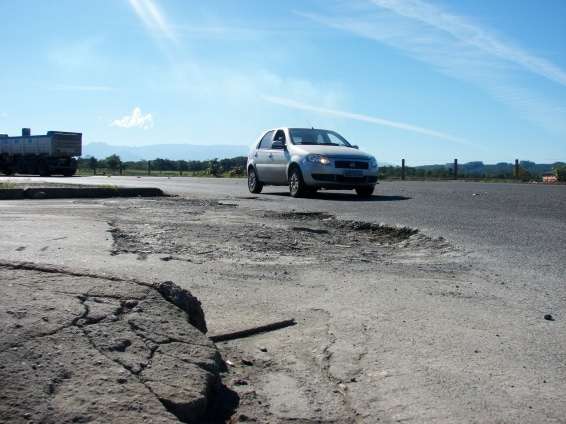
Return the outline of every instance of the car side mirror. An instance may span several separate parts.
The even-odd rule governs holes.
[[[359,146],[357,145],[352,145],[351,147],[355,149],[359,149]]]
[[[271,146],[272,149],[284,149],[285,147],[285,145],[283,141],[279,140],[274,140]]]

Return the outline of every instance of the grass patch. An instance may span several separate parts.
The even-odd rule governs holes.
[[[139,169],[124,169],[121,176],[133,176],[170,177],[215,177],[206,171],[185,171],[181,172],[177,171],[166,171],[152,170],[150,175],[147,170]],[[91,169],[77,169],[77,175],[84,176],[120,176],[119,171],[113,171],[109,169],[100,168],[96,170],[96,174],[95,175]],[[215,176],[218,178],[227,178],[225,177],[236,178],[240,177],[243,178],[247,175],[234,175],[229,172],[225,172]]]
[[[116,190],[119,188],[115,185],[109,184],[100,184],[102,185],[97,185],[94,187],[98,188],[109,189]]]
[[[15,189],[17,186],[18,185],[14,182],[8,181],[6,182],[0,182],[0,189]]]

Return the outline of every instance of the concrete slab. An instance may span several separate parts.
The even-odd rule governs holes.
[[[169,282],[152,286],[133,281],[107,278],[73,272],[62,268],[3,262],[0,266],[0,382],[0,422],[20,423],[133,422],[169,423],[198,421],[206,416],[221,386],[219,373],[224,364],[214,345],[203,333],[206,328],[200,303],[188,292]]]

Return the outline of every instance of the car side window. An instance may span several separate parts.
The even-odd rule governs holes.
[[[285,132],[282,130],[278,130],[275,135],[274,140],[275,141],[280,141],[284,143],[286,142]]]
[[[274,131],[270,131],[266,133],[262,139],[259,146],[259,149],[271,149],[272,139],[272,138]]]

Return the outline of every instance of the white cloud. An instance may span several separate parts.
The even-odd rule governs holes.
[[[466,18],[449,13],[445,10],[432,4],[419,0],[370,0],[377,6],[409,19],[415,20],[448,34],[466,45],[475,47],[484,52],[521,66],[531,72],[560,84],[566,86],[566,72],[547,60],[536,56],[518,46],[502,40],[487,29],[469,22]]]
[[[508,41],[504,41],[489,30],[473,23],[464,17],[452,14],[442,8],[420,0],[368,0],[363,8],[347,7],[326,15],[310,13],[297,13],[302,16],[327,26],[346,31],[400,50],[410,57],[430,65],[438,71],[450,77],[471,83],[483,90],[495,99],[513,109],[522,117],[553,133],[566,134],[566,124],[563,118],[566,106],[531,88],[523,87],[525,72],[555,82],[562,88],[566,85],[566,72],[550,62],[534,55]]]
[[[438,131],[417,126],[410,124],[367,115],[332,109],[315,106],[299,102],[291,99],[271,96],[264,96],[263,99],[269,102],[291,108],[296,109],[310,111],[317,113],[370,123],[425,135],[461,144],[470,144],[466,140]]]
[[[119,119],[112,121],[111,126],[123,128],[140,128],[146,130],[152,128],[154,124],[152,115],[149,113],[143,115],[140,107],[135,107],[132,111],[131,115],[127,115]]]
[[[168,21],[154,0],[129,0],[130,5],[138,17],[144,25],[152,34],[160,36],[170,40],[170,41],[177,42],[177,38],[172,26]]]
[[[51,86],[51,90],[56,91],[94,91],[94,92],[98,91],[102,92],[113,91],[113,87],[102,85],[74,85],[60,84],[52,87]]]

